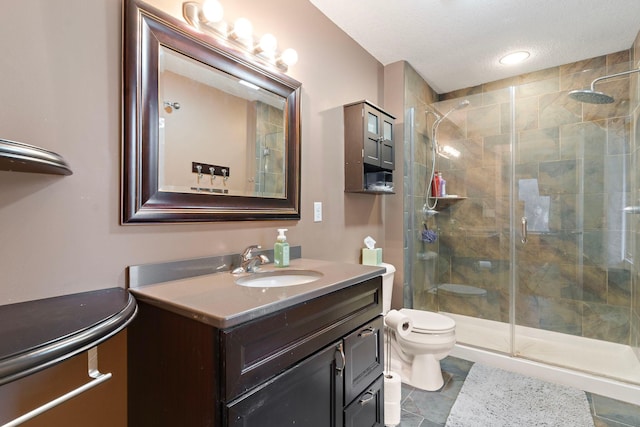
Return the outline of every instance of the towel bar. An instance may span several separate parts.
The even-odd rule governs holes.
[[[45,404],[3,425],[2,427],[15,427],[49,410],[94,387],[111,378],[113,374],[109,373],[103,374],[98,371],[98,358],[97,347],[93,347],[88,350],[88,374],[93,380]]]

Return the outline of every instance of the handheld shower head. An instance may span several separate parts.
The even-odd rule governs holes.
[[[434,115],[435,119],[437,120],[441,119],[442,116],[435,111],[429,107],[427,107],[426,111],[425,109],[425,114],[430,114]]]
[[[470,105],[470,101],[467,99],[465,99],[454,106],[442,116],[442,120],[448,116],[450,114],[455,111],[465,108]]]
[[[437,198],[435,198],[432,205],[430,205],[429,198],[430,183],[434,180],[436,161],[436,152],[442,153],[446,150],[440,150],[437,138],[438,127],[447,117],[449,115],[455,111],[465,108],[470,105],[470,101],[468,99],[464,99],[454,106],[443,115],[438,114],[433,110],[427,109],[425,113],[427,114],[432,113],[436,118],[431,129],[431,144],[432,154],[431,177],[425,188],[425,203],[423,207],[423,212],[428,212],[434,209],[438,202]],[[458,152],[457,157],[460,153]]]
[[[466,99],[457,104],[448,111],[443,115],[438,114],[436,111],[428,107],[428,109],[424,112],[427,114],[433,114],[436,118],[437,122],[443,120],[447,116],[454,111],[459,110],[465,108],[470,105],[470,100]]]

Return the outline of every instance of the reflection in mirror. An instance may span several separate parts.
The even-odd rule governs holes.
[[[202,222],[235,220],[300,219],[300,83],[283,73],[276,65],[265,62],[255,55],[239,50],[224,40],[199,32],[184,22],[138,0],[125,0],[124,23],[123,112],[122,223],[173,222]]]
[[[205,193],[284,198],[286,149],[284,127],[286,99],[245,81],[162,46],[159,53],[159,124],[158,183],[160,191]],[[186,143],[190,149],[185,150]]]

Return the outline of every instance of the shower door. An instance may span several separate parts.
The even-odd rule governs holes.
[[[609,105],[593,105],[570,100],[563,91],[531,96],[537,103],[524,96],[514,96],[513,107],[516,117],[538,116],[537,126],[526,127],[525,122],[515,121],[514,138],[513,218],[514,222],[514,306],[515,321],[513,353],[526,358],[629,382],[640,383],[638,360],[631,346],[632,281],[631,274],[635,252],[627,207],[631,206],[633,180],[631,121],[629,113],[629,79],[620,79],[602,88],[617,94],[618,100]],[[607,69],[592,70],[593,75],[606,75]]]
[[[636,243],[638,193],[635,146],[638,131],[628,106],[637,110],[637,99],[629,101],[629,78],[612,82],[611,90],[624,98],[611,105],[588,105],[567,99],[566,92],[544,81],[526,86],[510,87],[429,105],[439,113],[466,98],[471,106],[454,114],[441,125],[436,136],[439,147],[450,146],[460,153],[459,157],[437,155],[436,169],[444,175],[449,193],[467,197],[451,206],[446,203],[427,213],[421,212],[418,191],[412,231],[414,249],[411,264],[413,307],[448,313],[457,321],[457,338],[459,343],[639,384],[640,370],[636,354],[638,333],[634,286]],[[418,115],[413,135],[415,169],[420,167],[420,149],[424,149],[424,168],[430,170],[430,152],[431,136]],[[420,231],[424,226],[437,230],[438,238],[434,244],[420,240]],[[604,68],[589,75],[606,74]]]
[[[511,107],[513,90],[506,88],[491,93],[475,95],[434,104],[432,108],[441,117],[464,100],[469,100],[469,106],[447,115],[437,128],[436,134],[429,133],[426,155],[430,162],[435,151],[436,169],[445,178],[448,197],[439,199],[434,209],[424,214],[422,227],[437,228],[438,239],[433,243],[418,240],[416,244],[420,249],[416,257],[418,280],[420,267],[433,268],[433,282],[424,284],[428,290],[422,299],[427,309],[446,313],[455,318],[457,324],[456,333],[459,342],[505,353],[513,352],[513,276],[512,261],[515,248],[513,244],[513,217],[511,207],[514,203],[513,188],[514,165],[512,147],[513,132]],[[426,254],[437,253],[433,261],[420,256],[420,251]],[[436,139],[436,150],[431,149],[432,139]],[[427,122],[427,128],[431,129],[432,124]]]

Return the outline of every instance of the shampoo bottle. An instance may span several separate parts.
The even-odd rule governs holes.
[[[437,171],[433,174],[433,179],[431,183],[431,196],[435,198],[440,196],[440,188],[439,175]]]
[[[286,238],[285,233],[289,229],[278,229],[278,234],[276,243],[274,245],[274,267],[285,267],[289,266],[289,245]]]
[[[446,180],[443,178],[442,173],[438,173],[439,189],[439,197],[446,197]]]

